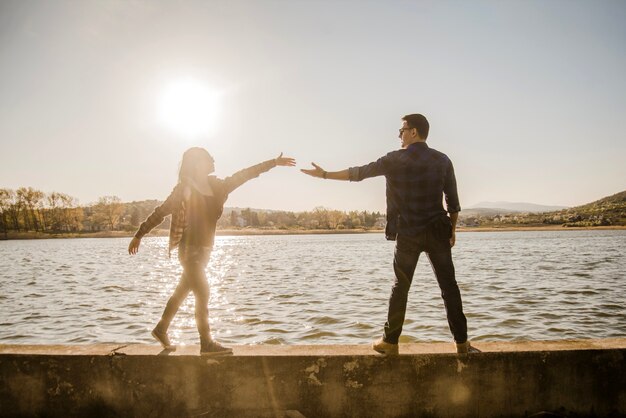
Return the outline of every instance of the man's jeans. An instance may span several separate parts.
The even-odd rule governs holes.
[[[389,301],[388,321],[385,325],[383,338],[385,342],[397,344],[404,323],[408,293],[413,277],[417,262],[421,252],[426,252],[438,282],[445,307],[449,326],[456,343],[464,343],[467,339],[467,322],[463,312],[461,296],[455,277],[455,272],[452,260],[449,238],[439,236],[431,228],[414,237],[410,237],[398,235],[396,245],[393,264],[396,278]]]

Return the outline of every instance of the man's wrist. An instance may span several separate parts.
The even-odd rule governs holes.
[[[325,179],[327,179],[328,172],[324,170],[322,174],[322,178]]]

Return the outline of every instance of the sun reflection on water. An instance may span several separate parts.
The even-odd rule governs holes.
[[[210,286],[209,318],[214,337],[226,344],[342,344],[365,343],[379,335],[386,318],[387,301],[393,278],[392,266],[393,246],[376,234],[363,235],[218,237],[206,271]],[[487,340],[625,337],[626,312],[623,308],[626,233],[621,231],[570,231],[564,232],[460,233],[453,255],[472,339]],[[156,325],[183,272],[175,252],[167,258],[167,237],[145,237],[137,257],[127,256],[128,239],[79,239],[7,242],[0,246],[0,282],[4,298],[0,307],[0,316],[7,320],[0,327],[0,341],[7,343],[154,343],[149,331]],[[409,303],[402,341],[448,341],[450,336],[439,291],[426,257],[421,257],[409,297]],[[182,305],[170,328],[170,338],[179,345],[199,343],[194,314],[195,300],[191,293]]]

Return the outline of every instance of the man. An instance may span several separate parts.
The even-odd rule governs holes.
[[[408,293],[420,253],[427,252],[441,290],[450,329],[453,335],[458,353],[476,352],[467,339],[467,326],[460,293],[455,277],[455,272],[450,250],[455,243],[455,228],[460,208],[455,177],[452,163],[446,155],[429,147],[426,143],[429,131],[429,123],[422,114],[412,114],[403,117],[399,135],[403,149],[391,152],[371,164],[329,173],[313,162],[314,169],[302,170],[305,174],[325,179],[357,181],[381,175],[386,177],[387,223],[385,234],[387,239],[397,241],[393,264],[396,278],[390,295],[388,316],[382,337],[372,344],[373,350],[385,354],[398,354],[398,343],[405,316]],[[447,212],[443,207],[442,198],[445,194]]]

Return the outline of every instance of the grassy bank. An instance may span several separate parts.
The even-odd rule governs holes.
[[[330,234],[351,234],[374,233],[382,233],[384,230],[376,229],[367,230],[361,229],[323,230],[319,229],[313,230],[302,230],[264,229],[245,228],[241,229],[232,229],[218,230],[216,236],[285,235]],[[9,232],[5,235],[0,233],[0,240],[33,239],[70,238],[109,238],[132,237],[135,232],[119,231],[107,231],[76,233],[46,233],[29,231],[31,232]],[[625,230],[626,226],[569,227],[548,225],[546,226],[524,226],[514,227],[510,226],[496,227],[468,227],[458,228],[456,232],[503,232],[526,231],[565,231],[588,230]],[[161,229],[152,232],[148,236],[156,236],[167,237],[169,232]]]
[[[626,229],[626,226],[596,226],[592,227],[588,226],[584,227],[567,227],[559,225],[551,225],[541,226],[523,226],[515,227],[511,226],[495,227],[466,227],[458,228],[456,232],[495,232],[502,231],[500,232],[523,231],[569,231],[592,230],[622,230]]]
[[[373,233],[379,233],[383,230],[348,229],[338,230],[293,230],[271,229],[262,229],[247,228],[243,229],[232,229],[218,230],[216,236],[234,236],[257,235],[295,235],[318,234],[350,234]],[[63,238],[113,238],[126,237],[131,238],[135,232],[119,231],[107,231],[76,233],[47,233],[30,231],[28,232],[8,232],[6,236],[0,233],[0,240],[5,239],[11,240],[20,239],[40,239]],[[168,230],[160,229],[152,232],[147,236],[167,237],[170,234]]]

